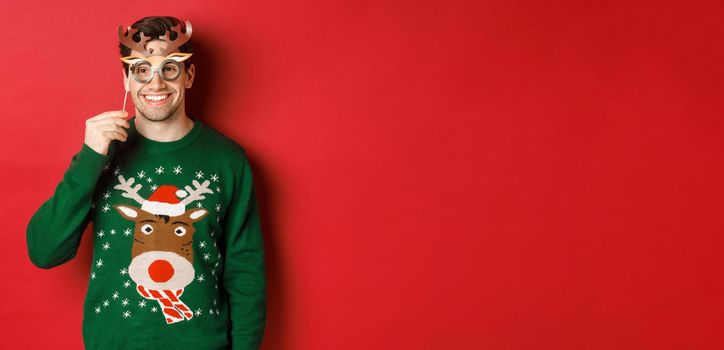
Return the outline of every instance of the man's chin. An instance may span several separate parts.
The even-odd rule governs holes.
[[[156,113],[145,111],[142,110],[140,114],[147,120],[155,122],[160,122],[164,121],[168,119],[172,116],[172,113],[168,112],[164,113]]]

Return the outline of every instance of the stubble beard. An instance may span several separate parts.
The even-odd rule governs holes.
[[[152,122],[163,122],[171,118],[178,110],[180,106],[180,102],[175,105],[170,107],[171,108],[167,113],[159,112],[155,113],[151,113],[144,108],[154,109],[152,107],[148,107],[144,102],[138,101],[138,105],[145,107],[143,108],[139,108],[138,111],[141,116],[145,119]],[[144,97],[138,96],[138,100],[144,99],[142,98]]]

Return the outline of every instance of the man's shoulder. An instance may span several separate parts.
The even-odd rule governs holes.
[[[231,156],[246,158],[246,150],[242,145],[225,134],[208,124],[205,124],[206,132],[205,148],[208,147],[216,152],[222,152]]]

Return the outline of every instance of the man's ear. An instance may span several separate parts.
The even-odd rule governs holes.
[[[187,72],[188,77],[187,78],[185,87],[188,89],[192,87],[193,82],[195,75],[195,68],[194,64],[191,64],[188,69]]]
[[[124,79],[123,77],[124,90],[126,91],[129,91],[129,78],[125,69],[123,72]]]

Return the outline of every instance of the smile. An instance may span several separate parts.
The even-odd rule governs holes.
[[[164,94],[160,95],[143,95],[144,100],[148,103],[153,105],[157,105],[164,104],[167,100],[170,95],[171,94]]]

